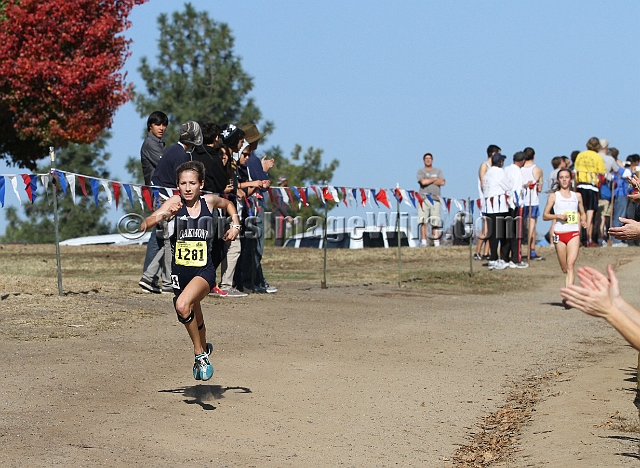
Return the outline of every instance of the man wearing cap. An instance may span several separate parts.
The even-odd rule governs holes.
[[[202,145],[203,141],[201,129],[197,122],[189,121],[181,125],[179,135],[179,141],[167,148],[151,176],[151,183],[155,186],[169,188],[176,188],[176,170],[179,165],[190,160],[189,154],[196,145]],[[154,227],[151,234],[151,239],[163,239],[163,246],[156,254],[145,270],[139,284],[145,290],[156,293],[173,293],[170,277],[171,269],[171,249],[166,222],[161,222]],[[154,279],[161,278],[162,284],[161,289],[154,284]],[[147,245],[147,249],[153,249],[151,240]]]
[[[261,261],[264,249],[264,221],[265,195],[270,182],[267,172],[274,164],[273,159],[269,160],[264,157],[260,159],[253,153],[257,148],[259,141],[265,134],[260,132],[255,124],[248,124],[241,127],[245,134],[245,140],[249,145],[251,154],[245,165],[249,180],[262,182],[262,187],[256,192],[256,196],[253,200],[257,207],[254,214],[254,221],[259,228],[259,237],[244,236],[240,260],[240,281],[243,288],[259,293],[277,293],[277,288],[269,285],[263,275]]]
[[[422,235],[421,246],[427,246],[427,224],[431,224],[433,244],[435,247],[439,246],[439,236],[437,236],[437,229],[441,228],[440,203],[440,187],[445,186],[445,180],[441,170],[432,166],[433,158],[432,153],[425,153],[423,157],[424,167],[418,170],[417,175],[417,180],[420,187],[419,191],[423,201],[418,208],[418,222],[421,226],[421,233]]]
[[[287,207],[285,203],[279,199],[274,201],[274,208],[273,213],[275,225],[275,237],[274,246],[283,246],[287,223],[290,220]],[[288,179],[283,175],[278,176],[278,187],[288,187]]]

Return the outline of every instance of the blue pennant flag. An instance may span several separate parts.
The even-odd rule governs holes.
[[[89,181],[92,191],[94,199],[97,208],[99,205],[99,191],[100,183],[98,179],[90,178]]]
[[[127,194],[129,200],[131,205],[134,206],[131,189],[129,185],[127,184],[122,184],[122,186]]]
[[[0,176],[0,202],[2,205],[2,207],[4,207],[5,191],[5,178],[4,176]]]
[[[67,192],[67,181],[64,174],[58,170],[54,170],[54,173],[62,189],[64,194],[68,193]]]

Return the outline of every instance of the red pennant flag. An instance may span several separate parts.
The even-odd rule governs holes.
[[[270,187],[269,186],[268,191],[269,197],[271,205],[271,208],[273,209],[279,204],[277,199],[272,188]]]
[[[402,202],[403,198],[401,191],[397,186],[394,191],[394,195],[398,201],[398,202]]]
[[[299,188],[298,191],[301,200],[304,206],[309,206],[307,199],[307,193],[305,188]]]
[[[387,198],[386,190],[384,189],[380,189],[376,194],[375,198],[389,209],[390,209],[390,205]]]
[[[364,189],[360,188],[361,200],[362,206],[366,206],[367,201],[367,197],[366,193]]]
[[[347,195],[346,188],[342,187],[341,186],[341,191],[343,194],[343,202],[347,207],[349,206],[347,200]]]
[[[423,200],[419,192],[414,192],[414,194],[419,203],[420,206],[424,205],[423,204]]]
[[[463,200],[464,211],[468,210],[467,209],[467,201],[465,200]]]
[[[79,175],[77,177],[82,192],[84,196],[87,196],[87,192],[85,183],[85,179],[83,176]]]
[[[180,191],[177,189],[172,189],[173,195],[180,195]]]
[[[143,186],[141,187],[143,198],[145,202],[151,211],[153,211],[152,207],[152,203],[150,190],[148,186]]]
[[[482,200],[478,199],[476,201],[477,206],[480,211],[481,208],[481,201]]]
[[[112,186],[115,200],[115,205],[117,210],[118,208],[119,197],[120,191],[120,184],[116,182],[112,182]]]
[[[447,211],[450,212],[451,204],[451,199],[447,199],[446,202]]]
[[[328,189],[328,187],[323,187],[322,190],[322,195],[325,200],[332,201],[336,201]]]
[[[22,177],[25,184],[25,190],[28,196],[28,199],[33,203],[35,199],[35,182],[32,182],[32,176],[27,174],[22,174]],[[34,180],[37,180],[37,176],[33,176]]]

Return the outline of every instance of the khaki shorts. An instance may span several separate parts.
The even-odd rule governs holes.
[[[603,199],[599,199],[598,202],[598,213],[602,216],[611,216],[611,205],[610,200]]]
[[[433,199],[433,206],[425,197],[424,201],[418,208],[418,224],[430,224],[434,226],[440,227],[441,222],[440,207],[440,201]]]

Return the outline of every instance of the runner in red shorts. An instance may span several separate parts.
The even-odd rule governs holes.
[[[553,230],[553,241],[561,269],[566,274],[565,287],[574,283],[574,267],[578,256],[580,245],[580,225],[586,228],[586,216],[581,195],[571,190],[572,175],[569,169],[561,169],[556,176],[560,189],[550,194],[543,215],[543,220],[554,221]],[[550,214],[552,207],[554,214]],[[563,302],[566,308],[565,299]]]

